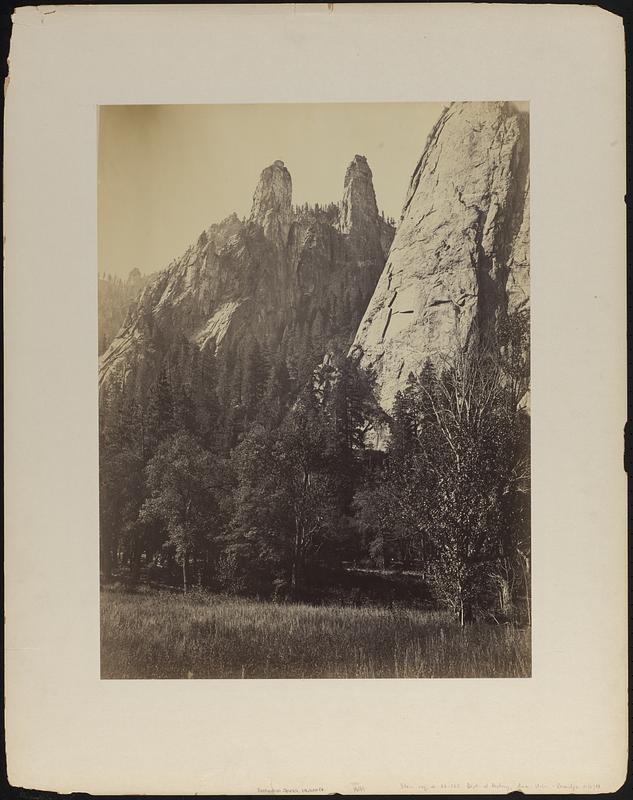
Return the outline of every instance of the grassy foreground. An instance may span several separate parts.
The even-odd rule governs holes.
[[[133,593],[105,588],[101,594],[101,677],[120,679],[143,678],[421,678],[444,677],[530,677],[530,630],[474,623],[461,630],[443,612],[412,609],[281,604],[203,594],[179,595],[171,592],[146,589]]]

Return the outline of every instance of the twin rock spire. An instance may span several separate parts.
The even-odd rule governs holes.
[[[250,220],[260,225],[267,237],[281,246],[286,243],[293,218],[292,197],[292,181],[291,176],[283,161],[278,160],[263,170],[253,196]],[[364,155],[355,155],[345,173],[343,196],[341,201],[339,226],[342,233],[349,234],[353,231],[375,228],[379,218],[371,170]]]

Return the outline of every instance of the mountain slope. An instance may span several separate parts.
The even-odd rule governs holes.
[[[125,320],[131,305],[151,278],[151,276],[143,275],[135,267],[125,280],[108,275],[99,277],[98,290],[98,330],[99,356],[103,353],[118,333]]]

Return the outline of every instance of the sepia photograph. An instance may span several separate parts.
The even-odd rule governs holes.
[[[529,131],[527,103],[501,102],[178,106],[104,106],[99,109],[99,468],[100,472],[101,678],[475,678],[530,677]]]
[[[239,4],[20,7],[12,17],[10,69],[5,88],[5,715],[7,780],[25,790],[98,795],[604,794],[622,787],[628,766],[626,491],[622,432],[626,417],[626,215],[625,34],[621,19],[594,6],[375,3]]]

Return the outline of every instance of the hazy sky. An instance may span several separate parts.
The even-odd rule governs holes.
[[[203,229],[235,212],[240,216],[249,215],[252,196],[261,171],[278,158],[284,161],[293,179],[293,203],[325,203],[341,199],[345,169],[356,153],[365,155],[373,172],[378,207],[398,219],[411,174],[420,156],[428,134],[445,104],[439,103],[374,103],[370,104],[344,104],[101,106],[99,118],[99,174],[98,215],[99,271],[125,276],[136,266],[144,273],[161,269],[193,243]]]

